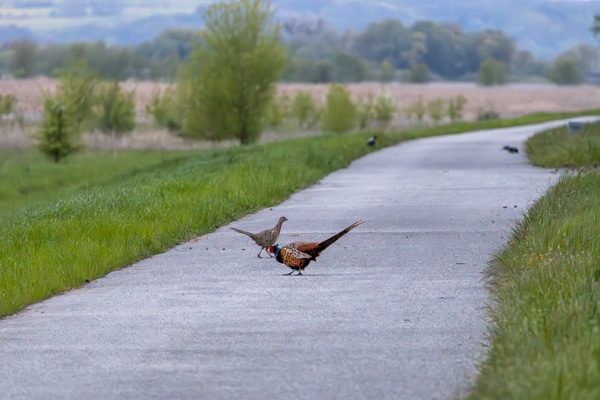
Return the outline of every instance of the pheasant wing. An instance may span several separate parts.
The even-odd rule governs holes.
[[[301,268],[305,266],[310,260],[312,256],[308,254],[298,250],[294,245],[294,243],[287,245],[282,247],[280,251],[281,258],[284,264],[292,268]]]

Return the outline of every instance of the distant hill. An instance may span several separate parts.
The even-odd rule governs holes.
[[[389,18],[399,19],[406,25],[422,20],[457,22],[467,31],[476,31],[488,28],[499,29],[515,39],[520,48],[530,50],[539,57],[549,59],[568,47],[581,43],[597,43],[589,29],[593,21],[593,15],[600,12],[600,1],[554,0],[428,0],[272,0],[281,18],[322,18],[335,29],[362,30],[371,22]],[[202,19],[194,10],[208,1],[180,0],[171,3],[167,0],[147,0],[143,2],[131,0],[104,0],[114,3],[115,15],[108,15],[106,9],[102,15],[80,15],[68,17],[69,6],[79,13],[93,11],[92,0],[56,0],[24,3],[29,7],[19,9],[18,3],[12,2],[10,7],[0,0],[0,41],[12,40],[16,37],[34,37],[41,42],[68,42],[80,40],[105,40],[109,43],[129,45],[152,39],[166,28],[184,28],[199,29],[202,25]]]

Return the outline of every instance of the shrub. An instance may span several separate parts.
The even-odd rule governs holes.
[[[489,57],[481,64],[479,69],[478,80],[479,84],[485,86],[502,85],[507,82],[507,68],[505,63],[498,61],[491,57]]]
[[[421,96],[419,96],[418,100],[406,109],[405,112],[406,116],[410,119],[414,116],[420,124],[422,123],[425,115],[427,111],[426,107]]]
[[[12,94],[8,94],[4,95],[0,94],[0,116],[4,115],[8,115],[12,113],[14,111],[17,101],[16,97]]]
[[[436,124],[437,124],[444,118],[445,114],[445,100],[442,98],[437,98],[430,100],[427,104],[427,112],[430,119]]]
[[[176,90],[173,86],[169,86],[163,91],[157,86],[153,88],[149,104],[146,105],[146,112],[152,115],[155,123],[159,126],[166,128],[170,131],[179,131],[181,128],[181,118],[176,99]]]
[[[136,108],[134,96],[134,91],[127,92],[122,89],[121,84],[117,81],[103,84],[100,89],[99,98],[101,110],[98,120],[98,128],[102,131],[114,135],[132,131],[135,127],[135,118]]]
[[[396,71],[393,65],[392,65],[388,59],[386,59],[381,62],[379,80],[381,82],[389,82],[393,81],[395,77]]]
[[[378,122],[381,128],[387,127],[394,116],[397,110],[397,105],[392,97],[387,94],[382,94],[378,96],[378,97],[374,105],[374,117]]]
[[[447,110],[446,112],[452,122],[462,119],[463,115],[463,110],[467,100],[463,95],[457,95],[447,100]]]
[[[356,107],[356,112],[358,125],[359,129],[363,130],[368,126],[371,119],[373,118],[375,105],[374,94],[370,89],[365,98],[364,96],[360,96]]]
[[[40,128],[36,136],[38,140],[37,148],[44,154],[51,158],[54,162],[58,163],[64,158],[81,148],[78,142],[80,134],[77,128],[77,124],[70,111],[72,107],[62,93],[54,96],[45,91],[43,102],[43,120]]]
[[[291,116],[296,119],[299,125],[304,128],[310,127],[314,126],[316,122],[314,117],[318,114],[317,108],[314,101],[311,93],[307,91],[298,91],[295,96],[291,108]]]
[[[349,131],[354,127],[356,119],[356,105],[352,102],[349,91],[345,86],[338,84],[332,84],[328,93],[325,108],[323,114],[321,127],[323,131],[327,131],[339,133],[343,133]]]
[[[577,64],[576,60],[566,57],[557,58],[548,72],[547,77],[550,81],[560,85],[575,85],[583,83],[583,74]]]
[[[403,81],[407,82],[416,83],[428,83],[430,80],[430,75],[429,70],[426,64],[413,64],[410,69],[404,73],[403,77]]]

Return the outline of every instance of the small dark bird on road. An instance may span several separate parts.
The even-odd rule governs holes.
[[[263,249],[266,250],[270,257],[274,257],[268,251],[269,246],[272,246],[277,240],[280,234],[282,223],[289,220],[284,216],[279,218],[279,219],[275,227],[256,233],[252,233],[235,228],[230,227],[230,229],[248,236],[258,245],[262,247],[257,256],[257,258],[263,258],[259,255],[262,253]]]
[[[518,148],[506,145],[506,146],[503,147],[503,150],[505,150],[509,152],[510,153],[519,153],[519,152]]]
[[[269,247],[268,251],[275,254],[276,260],[292,269],[290,273],[285,275],[291,275],[294,271],[298,271],[298,275],[302,275],[301,271],[305,269],[311,261],[315,261],[322,251],[328,247],[351,230],[365,222],[360,220],[340,232],[321,242],[294,242],[280,247],[276,245]]]
[[[373,135],[368,139],[367,144],[369,146],[375,146],[377,137],[376,135]]]

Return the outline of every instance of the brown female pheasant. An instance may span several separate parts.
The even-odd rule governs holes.
[[[298,271],[298,275],[302,275],[301,271],[305,269],[311,261],[315,261],[322,251],[328,247],[351,230],[365,222],[360,220],[340,232],[321,242],[294,242],[280,247],[276,244],[268,249],[269,253],[275,254],[276,260],[292,269],[290,273],[285,275],[291,275],[294,271]]]
[[[279,218],[279,219],[275,227],[256,233],[252,233],[235,228],[231,227],[230,229],[248,236],[258,245],[262,248],[261,249],[256,257],[261,258],[260,254],[262,253],[263,249],[266,250],[270,257],[273,257],[268,251],[269,246],[272,246],[277,240],[280,234],[282,223],[289,220],[284,216]]]

